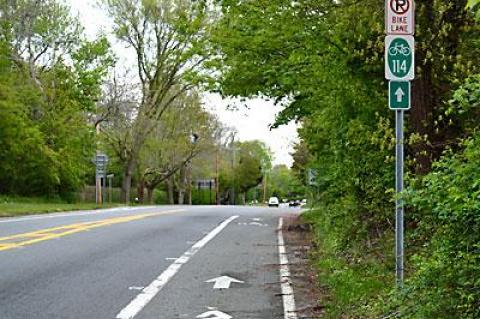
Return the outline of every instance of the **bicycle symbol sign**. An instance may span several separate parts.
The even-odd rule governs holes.
[[[413,80],[414,76],[414,40],[412,36],[386,36],[386,47],[385,58],[386,64],[385,68],[386,72],[385,76],[389,80]]]
[[[399,15],[403,15],[407,13],[410,8],[410,0],[390,0],[390,7],[393,12]]]

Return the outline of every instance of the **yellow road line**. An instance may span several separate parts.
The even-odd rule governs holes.
[[[0,251],[3,251],[17,248],[37,243],[62,237],[73,234],[111,225],[129,222],[144,219],[150,217],[159,216],[182,211],[184,210],[172,210],[174,211],[169,211],[128,216],[111,218],[98,221],[78,223],[68,225],[49,228],[31,232],[18,234],[4,237],[0,237]]]

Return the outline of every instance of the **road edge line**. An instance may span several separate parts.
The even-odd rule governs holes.
[[[282,216],[279,220],[277,232],[278,236],[278,249],[279,255],[280,275],[281,289],[283,302],[284,314],[284,319],[297,319],[296,307],[293,288],[291,282],[291,278],[288,259],[283,234],[283,219]]]
[[[236,215],[225,220],[187,250],[183,255],[178,258],[150,284],[146,287],[125,307],[117,314],[116,319],[131,319],[135,317],[160,291],[178,272],[184,264],[186,264],[196,253],[213,239],[234,220],[240,216]]]

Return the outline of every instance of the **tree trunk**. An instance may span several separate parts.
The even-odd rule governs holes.
[[[429,80],[430,74],[423,74],[423,77],[414,81],[412,93],[413,100],[413,105],[410,117],[410,125],[413,133],[417,133],[422,139],[413,145],[411,146],[414,158],[416,159],[416,165],[415,170],[417,174],[423,175],[430,171],[432,160],[432,150],[429,142],[431,142],[433,137],[433,129],[432,125],[433,113],[433,102],[430,93],[425,94],[425,92],[431,92],[431,84]],[[423,140],[426,135],[428,140]]]
[[[179,205],[183,205],[185,201],[185,197],[187,181],[187,168],[188,167],[184,166],[180,169],[180,175],[178,185],[177,184],[178,190],[178,203]]]
[[[145,181],[142,177],[138,183],[137,188],[137,195],[139,202],[140,203],[144,204],[145,192]]]
[[[187,201],[188,205],[192,205],[192,167],[190,162],[189,166],[188,170],[189,170],[188,174],[188,178],[186,179],[187,197]]]
[[[122,185],[121,194],[121,198],[122,202],[128,205],[130,202],[130,197],[131,187],[132,177],[134,165],[134,161],[130,159],[128,163],[126,164],[124,168]]]
[[[147,199],[149,204],[153,205],[154,203],[154,195],[153,197],[154,192],[154,188],[148,187],[147,188]]]
[[[178,195],[178,203],[179,205],[183,205],[184,203],[185,192],[183,190],[179,190]]]
[[[241,196],[240,201],[241,199],[241,204],[244,205],[245,205],[246,201],[246,193],[242,193]]]
[[[169,204],[173,205],[175,204],[174,193],[174,177],[173,175],[167,179],[167,183],[168,195]]]

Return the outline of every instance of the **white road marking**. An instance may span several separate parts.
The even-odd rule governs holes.
[[[168,258],[164,258],[169,261],[173,260],[177,260],[179,258],[175,257],[166,257]]]
[[[290,273],[288,265],[288,260],[285,245],[282,228],[283,228],[283,218],[279,218],[278,231],[279,262],[280,266],[280,276],[282,296],[283,301],[284,315],[284,319],[297,319],[295,301],[293,288],[290,279]]]
[[[263,227],[267,227],[268,225],[269,224],[264,224],[257,222],[250,222],[249,225]]]
[[[196,243],[189,249],[154,280],[151,284],[144,288],[142,292],[133,299],[125,308],[120,311],[116,317],[118,319],[132,319],[139,313],[178,272],[184,264],[185,264],[202,248],[218,235],[231,222],[240,216],[232,216],[224,221],[220,224],[208,234]]]
[[[143,290],[144,289],[143,285],[142,287],[131,286],[133,287],[129,287],[129,290]]]
[[[250,226],[267,227],[268,225],[269,224],[264,224],[257,222],[249,222],[251,223],[240,222],[242,223],[238,223],[238,225],[243,226]]]
[[[63,217],[72,217],[94,215],[99,215],[103,213],[107,213],[117,211],[137,211],[150,210],[155,209],[155,206],[150,206],[146,207],[123,207],[106,209],[81,211],[66,213],[54,213],[28,216],[15,218],[1,218],[0,223],[4,223],[19,222],[35,220],[56,218]]]
[[[215,282],[214,283],[213,289],[229,289],[232,282],[233,283],[244,283],[244,281],[241,281],[237,279],[227,276],[222,276],[215,278],[205,281],[207,283]]]
[[[215,311],[208,311],[204,313],[197,316],[196,317],[196,318],[203,319],[229,319],[233,318],[233,317],[227,314],[217,310],[213,310]]]

